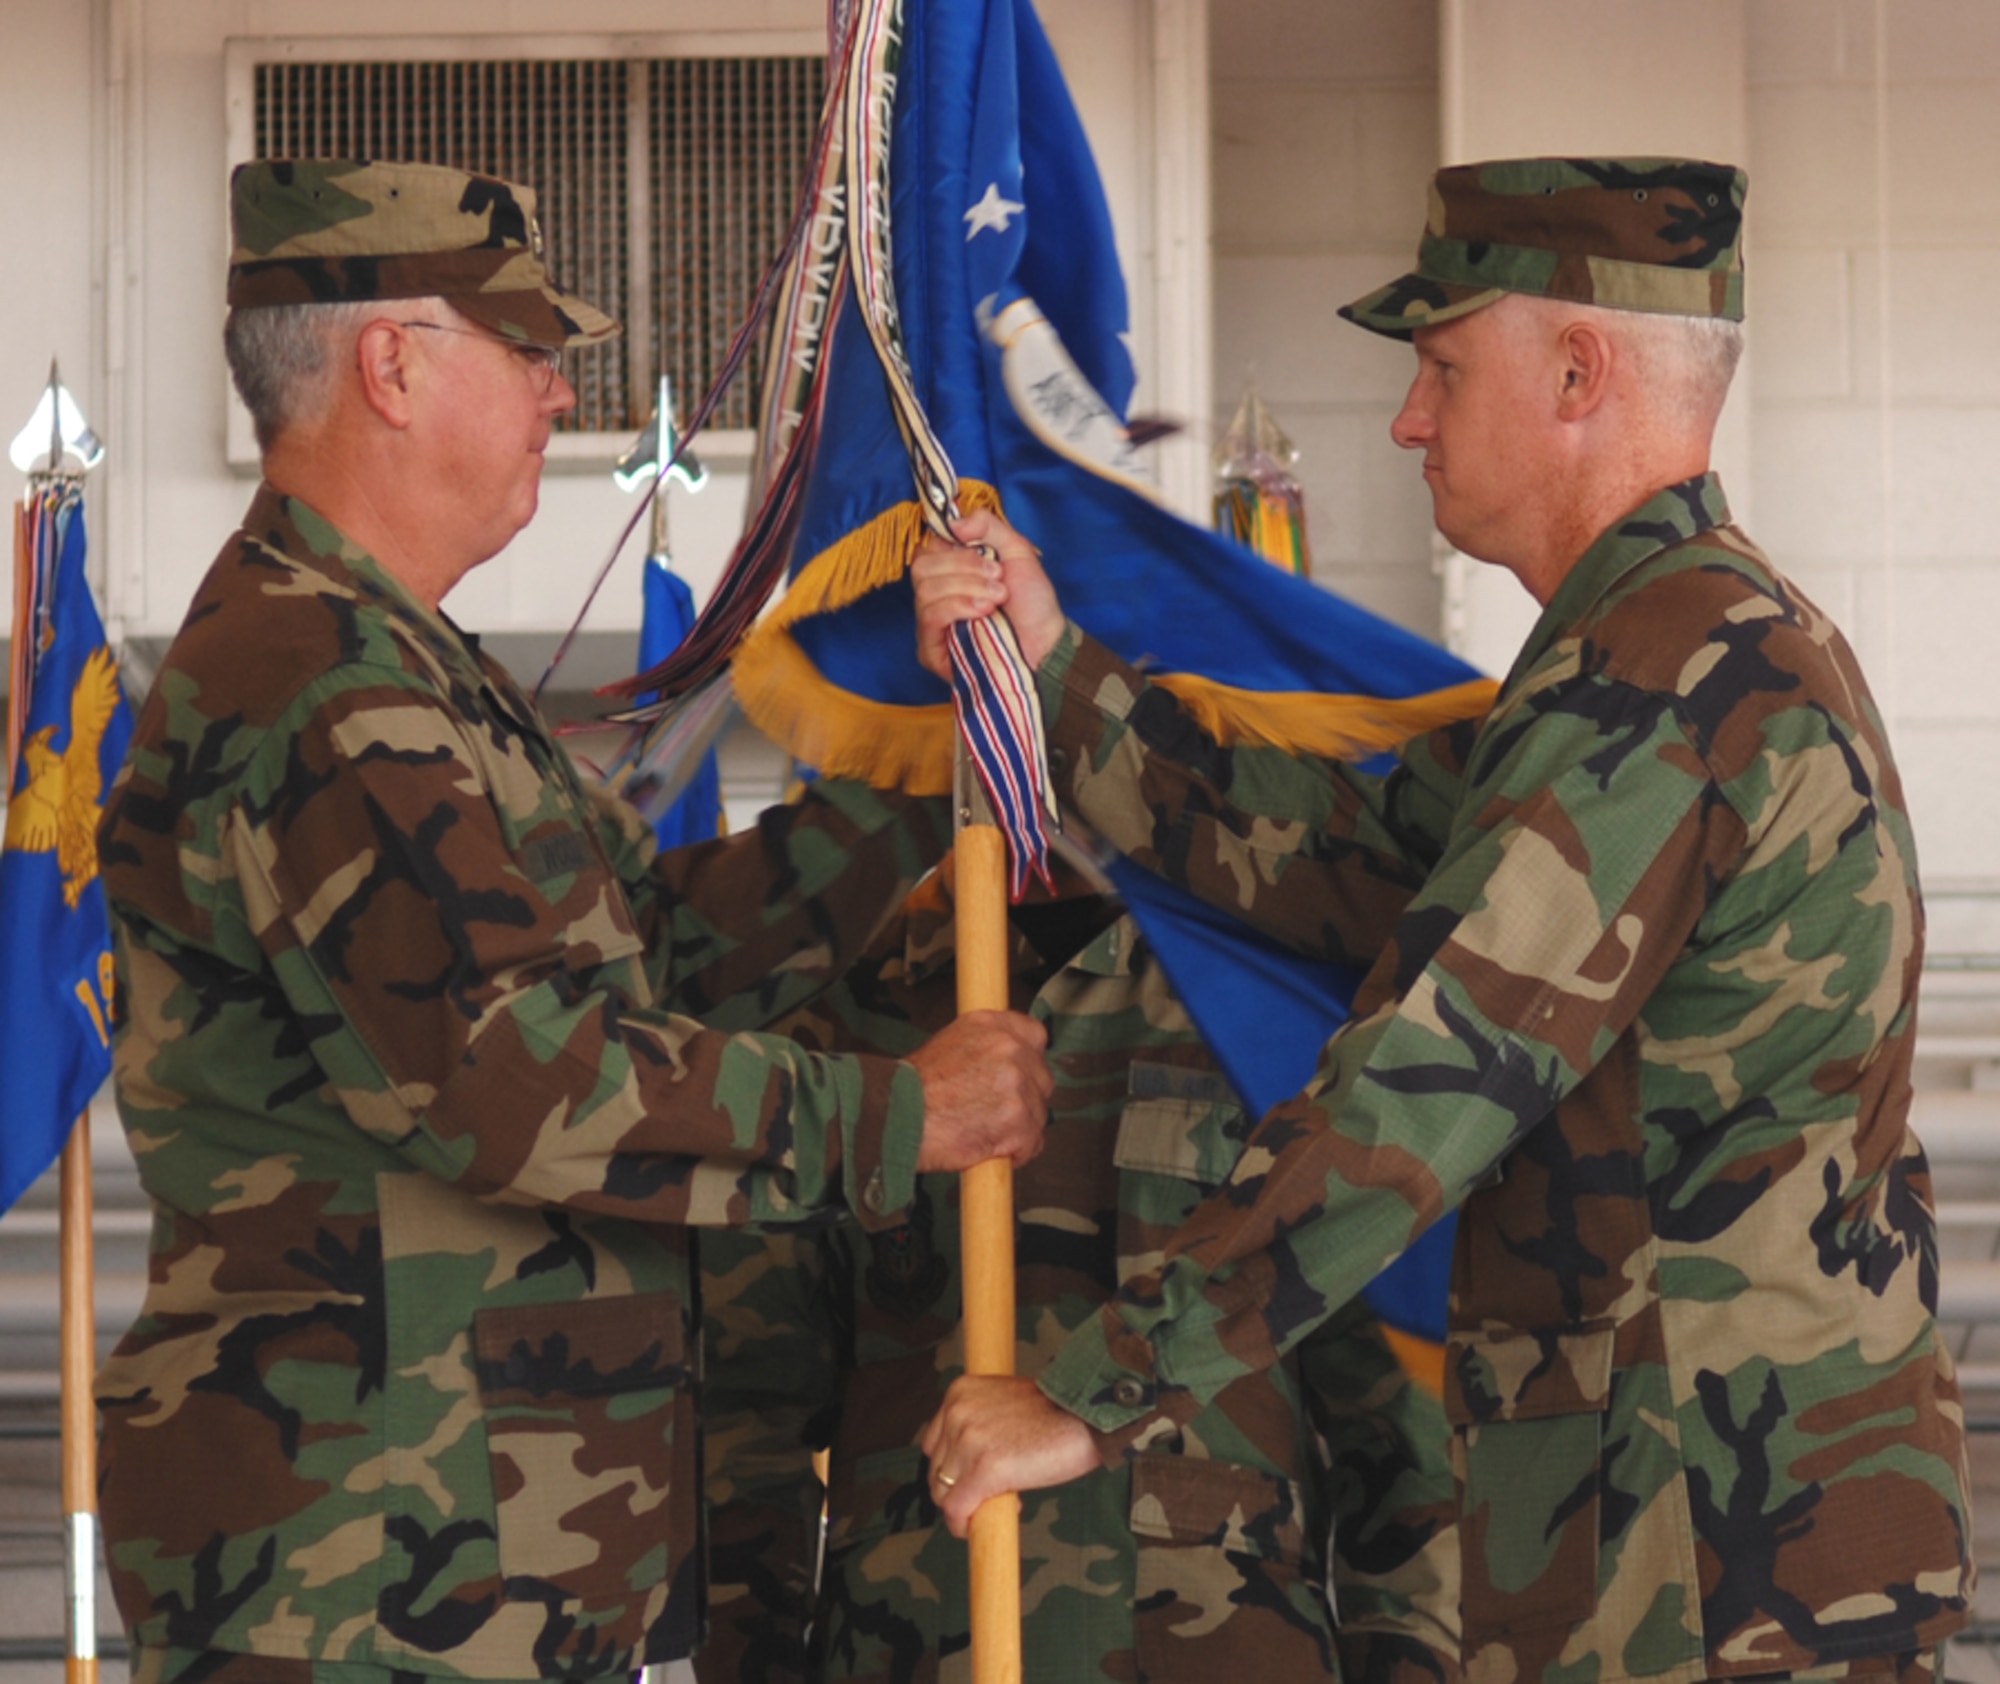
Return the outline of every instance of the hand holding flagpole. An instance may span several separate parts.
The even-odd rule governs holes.
[[[957,950],[959,1011],[1007,1008],[1007,904],[1032,874],[1046,877],[1049,786],[1034,678],[1004,615],[952,628],[952,691],[957,723]],[[910,462],[917,504],[931,533],[953,544],[961,512],[959,475],[926,413],[905,348],[885,207],[892,201],[887,125],[905,24],[897,0],[872,0],[857,11],[839,115],[850,205],[846,247],[861,314],[889,391],[891,409]],[[961,1176],[963,1332],[968,1374],[1012,1375],[1016,1332],[1012,1170],[1005,1160],[976,1165]],[[1011,1494],[983,1504],[973,1518],[970,1537],[972,1671],[975,1684],[1018,1684],[1022,1676],[1018,1502]]]
[[[1008,863],[1006,838],[993,820],[968,756],[961,744],[955,809],[957,1002],[959,1012],[1007,1009],[1010,1003],[1006,930]],[[971,1167],[961,1174],[961,1267],[965,1371],[972,1375],[1013,1375],[1016,1320],[1013,1174],[1011,1161],[999,1157]],[[972,1670],[975,1684],[1017,1684],[1022,1676],[1018,1502],[1009,1494],[983,1504],[973,1518],[970,1540]]]

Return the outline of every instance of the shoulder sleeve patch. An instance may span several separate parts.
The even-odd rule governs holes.
[[[590,845],[580,832],[565,831],[526,843],[521,850],[521,859],[532,880],[539,884],[560,876],[573,874],[585,868],[591,861]]]

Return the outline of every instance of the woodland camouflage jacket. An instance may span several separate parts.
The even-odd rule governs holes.
[[[1276,1680],[1347,1679],[1349,1684],[1447,1684],[1457,1675],[1457,1573],[1445,1424],[1438,1402],[1406,1377],[1365,1305],[1356,1300],[1281,1362],[1241,1376],[1194,1416],[1163,1429],[1127,1462],[1022,1498],[1023,1675],[1032,1684],[1099,1678],[1201,1684],[1239,1672]],[[695,1658],[701,1684],[789,1684],[805,1666],[803,1628],[814,1619],[811,1677],[916,1684],[969,1678],[967,1553],[932,1506],[917,1438],[962,1366],[957,1178],[927,1175],[905,1225],[866,1232],[849,1222],[817,1235],[701,1235],[709,1362],[704,1412],[714,1545],[711,1637]],[[1019,1372],[1032,1376],[1122,1281],[1150,1267],[1163,1241],[1228,1172],[1251,1122],[1130,919],[1102,925],[1104,902],[1091,898],[1016,908],[1012,1004],[1046,1024],[1057,1085],[1043,1154],[1015,1174]],[[807,1045],[894,1052],[917,1045],[954,1011],[951,903],[935,878],[915,895],[906,927],[892,927],[828,995],[783,1023]],[[811,1586],[820,1504],[807,1450],[831,1445],[826,1555],[816,1610]],[[1338,1604],[1338,1632],[1324,1593],[1330,1573]]]
[[[1790,1671],[1928,1648],[1965,1621],[1971,1576],[1962,1408],[1933,1320],[1938,1276],[1929,1169],[1906,1121],[1923,922],[1904,796],[1863,677],[1836,628],[1733,529],[1711,476],[1664,490],[1600,537],[1559,587],[1486,720],[1412,743],[1387,779],[1206,739],[1163,690],[1071,630],[1040,670],[1059,790],[1115,846],[1303,947],[1374,967],[1306,1092],[1265,1117],[1224,1188],[1167,1241],[1162,1260],[1056,1354],[1039,1383],[1098,1430],[1109,1458],[1274,1361],[1445,1209],[1462,1202],[1446,1385],[1461,1486],[1466,1663],[1477,1681],[1682,1679]],[[1369,884],[1417,873],[1423,883],[1382,944],[1368,918]]]
[[[943,848],[942,811],[837,785],[742,836],[659,857],[635,814],[590,792],[506,674],[305,506],[264,489],[208,575],[156,682],[103,826],[104,871],[120,932],[119,1105],[156,1213],[144,1311],[101,1373],[106,1548],[122,1614],[144,1650],[254,1652],[260,1679],[304,1679],[313,1659],[485,1679],[597,1675],[688,1650],[701,1618],[687,1224],[786,1220],[846,1205],[868,1223],[894,1219],[911,1198],[923,1106],[916,1072],[895,1060],[821,1057],[769,1036],[708,1031],[690,1018],[735,995],[739,1022],[786,1011],[850,960]]]

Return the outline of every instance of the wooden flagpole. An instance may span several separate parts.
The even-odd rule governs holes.
[[[1007,848],[961,743],[959,751],[955,883],[958,1011],[1009,1008]],[[961,1267],[965,1369],[971,1375],[1013,1375],[1016,1330],[1013,1165],[1000,1157],[974,1166],[961,1175]],[[1022,1672],[1019,1512],[1017,1497],[1007,1494],[988,1500],[974,1515],[970,1533],[971,1653],[974,1684],[1020,1684]]]
[[[93,1199],[88,1111],[76,1121],[59,1159],[59,1417],[65,1581],[65,1684],[98,1684],[95,1595],[97,1557]],[[29,471],[30,500],[57,484],[78,482],[102,457],[102,446],[61,381],[56,360],[52,359],[47,392],[50,430],[46,468]],[[34,567],[24,506],[18,506],[15,527],[16,603],[15,636],[18,650],[33,595],[28,576]],[[16,771],[28,694],[18,686],[10,716],[5,770],[10,791]],[[25,468],[18,453],[37,424],[33,417],[26,430],[9,454]],[[25,671],[16,664],[17,687]]]
[[[65,1527],[66,1684],[97,1684],[96,1569],[97,1544],[96,1447],[93,1390],[95,1361],[94,1264],[92,1237],[92,1171],[88,1113],[77,1122],[61,1156],[59,1237],[61,1292],[60,1333],[61,1495]]]

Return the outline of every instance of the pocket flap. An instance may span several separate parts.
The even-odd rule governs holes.
[[[1615,1324],[1603,1323],[1574,1328],[1453,1336],[1446,1366],[1444,1407],[1453,1426],[1599,1412],[1607,1407],[1616,1333]]]
[[[675,1387],[688,1381],[681,1300],[670,1292],[486,1309],[474,1313],[473,1334],[479,1388],[487,1403],[533,1404],[555,1397],[588,1397]]]
[[[1116,1167],[1214,1184],[1225,1180],[1238,1160],[1252,1118],[1221,1072],[1136,1060],[1129,1066],[1128,1095],[1122,1111],[1113,1155]]]
[[[1181,1456],[1142,1455],[1132,1459],[1132,1492],[1129,1522],[1134,1535],[1179,1544],[1205,1544],[1265,1558],[1297,1562],[1304,1551],[1297,1487],[1288,1479],[1236,1464]]]

